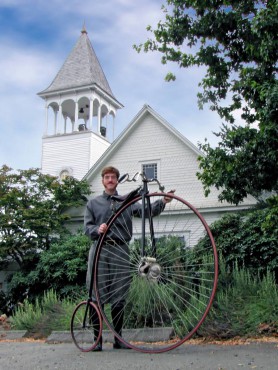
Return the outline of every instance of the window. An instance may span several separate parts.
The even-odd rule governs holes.
[[[160,234],[162,235],[156,235],[155,240],[155,242],[157,246],[162,243],[163,246],[166,243],[170,241],[172,242],[175,241],[175,244],[180,247],[181,250],[188,248],[187,243],[186,236],[181,234],[179,236],[178,234],[174,236],[170,235],[166,235]],[[133,239],[137,246],[139,246],[141,245],[141,241],[142,239],[138,236],[137,238],[136,235]],[[146,238],[146,246],[150,243],[150,237],[149,239],[149,243],[148,242],[148,238]]]
[[[61,182],[62,181],[66,179],[66,178],[74,176],[73,175],[73,169],[70,167],[64,167],[60,168],[58,172],[58,176]]]
[[[184,235],[178,235],[172,236],[168,235],[163,235],[155,238],[155,240],[157,244],[162,243],[164,243],[170,240],[175,241],[176,245],[178,245],[181,249],[181,250],[186,248],[186,243]]]
[[[148,179],[157,179],[157,163],[150,163],[146,164],[143,164],[142,166],[142,170],[145,174]]]
[[[60,179],[63,180],[64,180],[68,177],[69,177],[70,174],[69,173],[67,170],[63,170],[60,174]]]

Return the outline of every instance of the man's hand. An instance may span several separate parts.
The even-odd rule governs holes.
[[[99,235],[100,234],[106,233],[105,232],[107,229],[107,224],[104,223],[100,225],[98,231]]]
[[[165,204],[168,203],[172,201],[172,197],[167,197],[166,195],[163,199],[163,201]],[[171,194],[175,193],[175,189],[172,190],[171,189],[168,193],[167,191],[167,195],[169,193],[173,193]]]

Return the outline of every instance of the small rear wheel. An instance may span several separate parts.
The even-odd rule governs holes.
[[[142,200],[140,195],[119,209],[109,223],[108,228],[97,247],[94,274],[94,288],[101,313],[106,323],[118,339],[130,348],[143,352],[152,353],[158,353],[168,351],[177,347],[190,338],[199,329],[210,309],[216,290],[218,271],[217,251],[210,229],[201,214],[189,203],[173,194],[166,194],[172,200],[165,206],[162,200],[166,195],[162,193],[154,193],[146,195],[146,199],[152,204],[151,217],[146,213],[145,223],[141,222],[142,208],[138,206]],[[104,305],[111,305],[111,310],[103,310]],[[111,311],[111,316],[106,314]]]
[[[93,351],[97,345],[100,339],[102,331],[102,322],[100,313],[97,307],[93,302],[83,301],[77,305],[73,313],[71,320],[71,333],[73,341],[77,348],[83,352]]]

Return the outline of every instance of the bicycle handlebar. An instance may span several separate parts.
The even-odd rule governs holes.
[[[123,175],[119,178],[118,183],[131,182],[136,182],[140,176],[142,180],[144,182],[155,182],[158,184],[160,191],[164,191],[165,187],[161,185],[159,181],[155,178],[148,179],[144,173],[140,172],[137,172],[130,178],[128,173],[127,173]]]
[[[137,171],[131,179],[129,178],[129,174],[127,173],[121,176],[118,181],[119,183],[123,183],[127,181],[128,182],[137,181],[139,175],[139,171],[138,173]]]

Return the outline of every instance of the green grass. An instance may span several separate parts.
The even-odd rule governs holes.
[[[246,268],[239,269],[236,267],[231,271],[227,270],[223,263],[220,261],[220,270],[218,290],[212,307],[205,321],[199,329],[197,335],[201,336],[226,339],[238,336],[277,335],[278,331],[278,288],[273,276],[271,273],[267,273],[265,277],[261,279],[257,277],[252,276]],[[75,296],[73,299],[66,298],[61,300],[53,290],[48,290],[44,295],[42,299],[38,299],[32,304],[26,300],[23,305],[18,308],[11,319],[13,329],[22,330],[26,330],[29,336],[45,337],[53,331],[65,331],[70,330],[70,320],[75,307],[82,300],[87,298]],[[109,305],[106,309],[109,316]]]
[[[19,330],[27,330],[27,336],[46,337],[53,331],[63,331],[70,330],[70,322],[73,311],[75,307],[81,300],[75,301],[67,298],[67,299],[60,300],[57,295],[52,289],[44,293],[43,299],[36,299],[34,304],[29,303],[28,300],[24,301],[23,305],[17,308],[16,312],[11,319],[12,328]]]
[[[199,334],[203,336],[208,336],[226,339],[238,336],[255,336],[263,334],[278,334],[278,287],[275,281],[273,274],[267,273],[265,277],[261,279],[257,276],[252,276],[246,268],[238,269],[236,266],[232,272],[226,271],[224,266],[220,264],[220,282],[213,305],[204,323],[199,330]],[[268,328],[262,332],[262,327]]]

